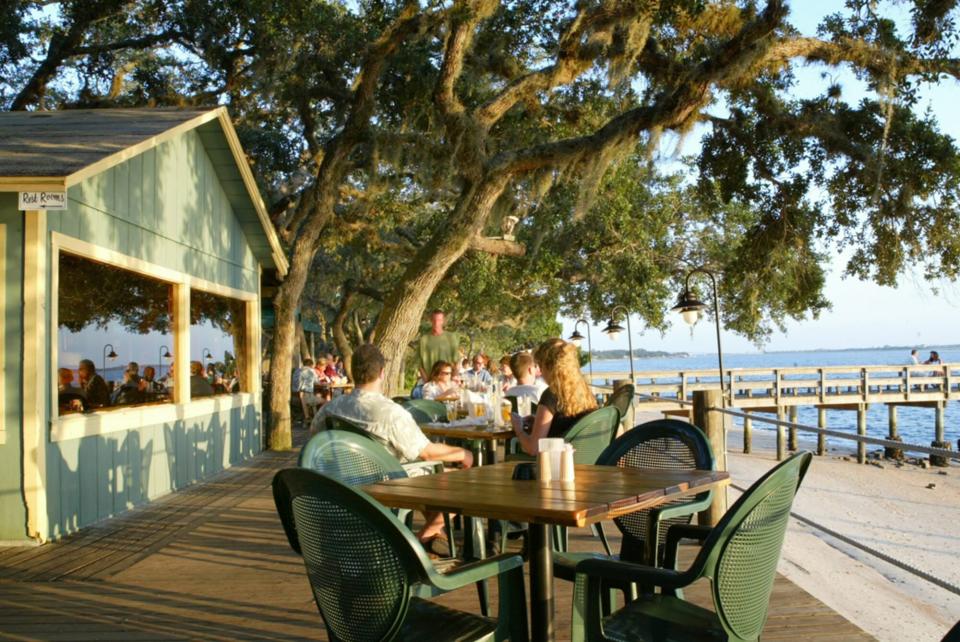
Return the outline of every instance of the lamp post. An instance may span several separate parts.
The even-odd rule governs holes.
[[[158,371],[157,376],[158,380],[162,376],[162,372],[163,360],[172,358],[171,354],[168,347],[166,345],[162,345],[159,349]]]
[[[109,343],[104,345],[103,352],[103,356],[102,365],[104,376],[106,378],[106,363],[107,359],[114,360],[119,357],[118,356],[113,345]],[[107,351],[109,347],[109,355]]]
[[[630,365],[630,380],[631,384],[636,385],[635,379],[634,358],[632,344],[632,333],[630,323],[630,316],[628,311],[623,305],[616,305],[611,311],[611,317],[609,322],[602,332],[608,336],[613,341],[615,341],[620,332],[624,332],[624,328],[617,323],[615,315],[618,311],[622,310],[625,315],[627,324],[627,331]]]
[[[212,353],[208,348],[204,347],[202,350],[201,356],[202,360],[207,361],[209,361],[213,359],[213,357]]]
[[[680,295],[677,303],[671,310],[680,313],[687,324],[692,325],[698,320],[701,311],[707,308],[707,304],[696,299],[691,292],[689,285],[691,276],[700,273],[709,277],[713,290],[713,310],[715,322],[720,379],[721,401],[722,407],[726,407],[729,390],[725,383],[720,327],[720,321],[717,285],[715,275],[710,271],[702,267],[697,267],[686,274],[684,288]]]
[[[578,328],[580,324],[585,324],[587,332],[588,353],[589,359],[588,363],[591,388],[593,384],[592,357],[592,343],[590,333],[590,325],[588,321],[584,319],[580,319],[576,321],[574,330],[568,339],[578,347],[579,347],[584,337],[579,333]]]

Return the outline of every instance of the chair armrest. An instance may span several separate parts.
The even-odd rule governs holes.
[[[448,573],[442,574],[433,569],[428,569],[427,583],[442,591],[451,591],[487,578],[494,577],[516,568],[522,568],[523,560],[521,556],[514,554],[503,554],[463,565]]]
[[[673,589],[681,588],[688,585],[692,581],[688,573],[667,569],[663,569],[627,562],[605,559],[587,559],[576,565],[576,573],[588,576],[591,580],[598,579],[618,583],[635,583]]]
[[[416,476],[424,474],[433,474],[443,472],[444,465],[442,461],[428,460],[418,460],[400,465],[407,472],[408,476]]]
[[[702,499],[697,499],[687,502],[671,504],[650,509],[650,516],[657,516],[658,520],[689,515],[693,513],[699,512],[709,507],[712,501],[712,494]]]
[[[704,525],[683,524],[671,525],[668,530],[665,544],[664,557],[665,563],[672,564],[675,568],[677,564],[680,540],[685,539],[692,539],[697,541],[703,543],[713,530],[712,527]]]

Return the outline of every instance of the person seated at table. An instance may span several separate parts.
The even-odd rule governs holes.
[[[408,411],[383,394],[385,358],[377,347],[371,344],[364,344],[354,351],[351,360],[355,389],[349,394],[340,395],[322,407],[313,420],[312,433],[322,430],[326,416],[337,416],[359,424],[375,439],[382,443],[402,464],[419,459],[458,463],[464,468],[469,468],[473,462],[472,454],[466,449],[429,441]],[[425,513],[426,523],[417,536],[428,551],[442,557],[450,554],[449,543],[444,532],[442,514],[438,512]]]
[[[460,388],[458,384],[453,381],[453,365],[446,361],[440,360],[433,364],[430,374],[429,380],[423,387],[422,393],[424,399],[440,401],[454,401],[459,399],[460,395]]]
[[[142,403],[145,397],[140,388],[139,365],[135,362],[130,362],[124,372],[122,383],[114,389],[111,395],[111,404],[116,406]]]
[[[73,371],[68,368],[58,368],[58,406],[61,412],[78,411],[82,411],[84,406],[85,399],[81,389],[73,384],[74,378]]]
[[[477,353],[473,359],[473,367],[462,374],[464,380],[470,388],[482,391],[489,389],[493,379],[488,367],[489,361],[489,357],[481,353]]]
[[[140,381],[140,390],[147,395],[154,396],[164,393],[164,388],[156,379],[156,369],[152,366],[145,366],[143,370],[143,375]]]
[[[501,392],[504,392],[518,383],[513,373],[511,363],[512,355],[503,355],[499,361],[499,367],[500,371],[499,378],[499,384],[501,387]]]
[[[512,355],[510,366],[516,377],[517,384],[508,389],[504,394],[516,398],[519,402],[523,399],[528,399],[534,403],[538,403],[543,393],[547,388],[547,384],[537,380],[537,367],[533,357],[529,352],[521,351]]]
[[[534,456],[538,451],[538,443],[541,438],[561,438],[584,416],[597,409],[597,403],[581,373],[576,346],[561,340],[552,340],[552,345],[545,348],[543,344],[537,351],[540,369],[548,385],[540,398],[536,414],[529,434],[524,430],[522,418],[512,415],[514,431],[523,451]]]
[[[204,369],[203,364],[199,361],[190,361],[190,389],[192,398],[211,396],[214,394],[214,389],[204,376]]]
[[[88,359],[80,360],[78,368],[79,383],[87,402],[87,407],[100,407],[109,405],[110,401],[110,391],[104,379],[96,373],[95,367],[92,361]]]

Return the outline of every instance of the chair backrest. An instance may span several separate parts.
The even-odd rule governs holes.
[[[617,408],[621,417],[625,417],[634,398],[635,389],[634,385],[629,383],[621,386],[608,397],[605,406],[612,406]]]
[[[413,417],[418,424],[420,423],[447,422],[446,406],[442,403],[434,400],[420,399],[411,399],[401,404]]]
[[[298,460],[299,467],[316,471],[338,479],[348,485],[362,485],[388,479],[407,477],[407,473],[396,459],[381,445],[370,438],[357,433],[337,430],[325,430],[312,437],[301,450]],[[297,553],[301,553],[292,511],[291,498],[282,496],[275,485],[274,497],[280,519],[291,548]]]
[[[614,407],[610,406],[595,410],[578,421],[567,433],[564,438],[566,442],[572,444],[575,450],[574,459],[576,464],[595,464],[599,456],[610,444],[614,438],[619,425],[620,417],[619,411]]]
[[[704,433],[693,424],[673,419],[660,419],[638,425],[614,441],[597,459],[597,464],[637,469],[686,470],[694,469],[711,470],[715,468],[715,461],[709,441]],[[647,540],[649,527],[649,510],[641,510],[614,519],[615,523],[625,537],[634,540],[629,544],[638,544]],[[659,536],[661,545],[671,524],[690,523],[693,514],[664,519],[659,529]],[[692,498],[687,496],[667,502],[666,506],[672,503],[690,502]],[[697,500],[708,498],[713,492],[708,490],[695,496]],[[645,560],[649,564],[654,564],[654,560]]]
[[[324,428],[327,430],[337,430],[354,433],[366,437],[370,437],[369,432],[360,424],[347,418],[335,415],[326,415],[324,418]]]
[[[392,639],[400,630],[408,611],[411,585],[421,580],[426,575],[424,554],[417,550],[414,537],[392,514],[361,491],[350,487],[331,477],[300,468],[281,470],[273,479],[274,498],[290,503],[304,562],[317,605],[332,640],[347,642]]]
[[[399,461],[379,443],[363,433],[333,429],[320,432],[312,437],[302,449],[298,461],[298,466],[316,471],[335,478],[351,486],[357,486],[407,476]]]
[[[811,452],[800,452],[774,467],[749,488],[727,512],[704,543],[695,565],[703,563],[703,576],[711,578],[715,609],[725,630],[732,636],[741,639],[757,639],[766,621],[770,596],[794,497],[812,459]]]

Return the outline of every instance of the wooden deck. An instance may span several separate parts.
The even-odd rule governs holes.
[[[267,452],[210,480],[55,543],[40,547],[0,549],[0,640],[254,640],[327,639],[300,560],[289,548],[275,514],[269,484],[275,469],[295,465],[295,454]],[[777,576],[764,640],[865,640],[873,639],[787,580]],[[570,585],[557,581],[559,639],[568,639]],[[476,590],[468,588],[440,598],[448,605],[469,610],[477,610]],[[571,549],[600,548],[586,529],[571,532]],[[710,604],[705,584],[686,594],[699,603]]]

